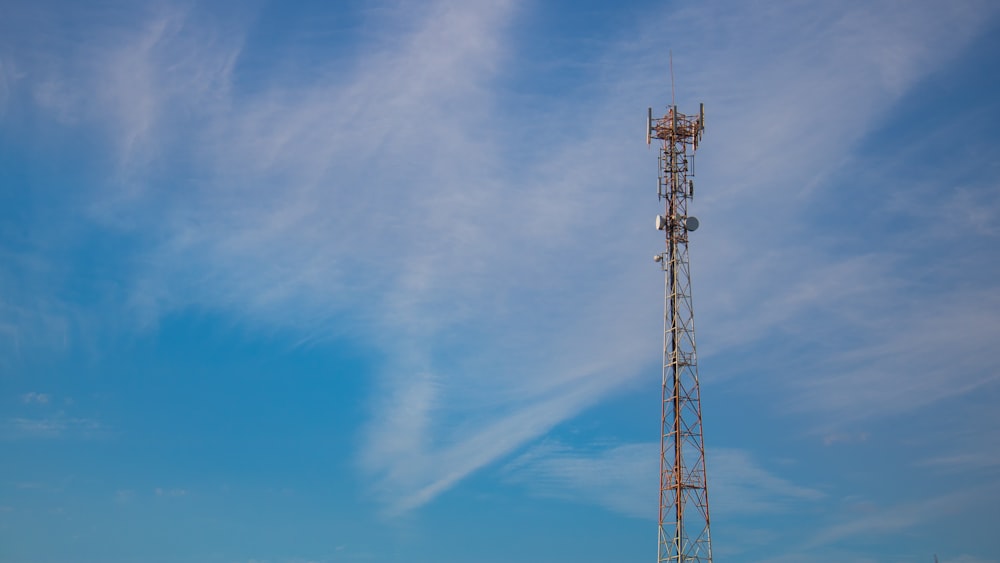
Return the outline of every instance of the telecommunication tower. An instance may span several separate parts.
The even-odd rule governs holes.
[[[647,145],[655,139],[660,141],[657,191],[664,212],[656,217],[656,228],[665,232],[665,251],[653,257],[665,271],[660,469],[658,562],[712,562],[705,456],[692,301],[688,244],[689,233],[697,229],[699,220],[688,214],[688,204],[694,195],[694,155],[704,130],[704,105],[700,104],[698,116],[678,113],[676,105],[670,107],[664,117],[654,119],[650,108],[647,117]]]

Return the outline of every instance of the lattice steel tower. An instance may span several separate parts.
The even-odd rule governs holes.
[[[654,119],[650,108],[647,119],[647,143],[654,139],[660,140],[658,194],[665,213],[656,216],[656,229],[665,231],[666,250],[654,257],[665,272],[664,338],[663,343],[658,562],[712,562],[703,430],[692,303],[688,245],[688,234],[698,228],[697,218],[688,215],[688,204],[694,194],[694,155],[704,130],[704,105],[697,116],[679,114],[675,105],[671,106],[664,117]]]

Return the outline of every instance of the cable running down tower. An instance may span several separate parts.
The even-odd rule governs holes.
[[[688,204],[694,195],[694,155],[704,130],[704,107],[703,103],[697,116],[681,114],[673,104],[664,117],[654,119],[650,108],[647,118],[647,145],[654,139],[661,141],[657,190],[664,212],[656,217],[656,228],[665,232],[665,251],[653,257],[665,271],[660,470],[658,563],[712,562],[702,416],[694,328],[688,247],[688,234],[698,228],[698,219],[688,215]]]

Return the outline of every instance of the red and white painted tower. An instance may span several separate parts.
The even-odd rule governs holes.
[[[679,114],[675,105],[670,107],[664,117],[654,119],[650,108],[647,119],[647,143],[660,140],[658,194],[664,212],[656,217],[656,228],[665,232],[665,251],[654,257],[665,273],[660,469],[658,562],[712,562],[705,456],[692,301],[688,245],[689,233],[698,228],[698,220],[688,214],[688,205],[694,195],[694,155],[704,130],[704,105],[696,116]]]

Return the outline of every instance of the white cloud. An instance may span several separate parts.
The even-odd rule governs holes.
[[[0,57],[0,117],[3,117],[6,113],[8,101],[12,87],[13,79],[12,75],[13,71],[10,64],[2,57]]]
[[[21,401],[26,404],[48,404],[50,400],[50,395],[43,393],[33,392],[29,392],[21,395]]]
[[[1000,467],[1000,454],[994,446],[984,450],[977,447],[976,451],[955,453],[932,457],[921,461],[917,465],[956,471],[967,472],[971,470],[990,469]]]
[[[387,436],[375,436],[365,458],[366,467],[380,477],[380,482],[397,496],[390,506],[390,513],[399,513],[422,505],[472,472],[511,452],[520,445],[547,432],[556,424],[574,414],[581,403],[580,395],[588,397],[606,391],[610,386],[602,370],[555,389],[526,406],[519,404],[489,418],[484,422],[446,432],[430,433],[425,427],[428,409],[400,412],[397,419],[384,420],[374,428],[386,432]],[[414,403],[404,402],[408,408],[426,405],[422,391],[400,384],[399,390],[402,395],[413,398]]]
[[[507,465],[504,471],[512,482],[524,485],[535,494],[579,502],[596,504],[616,512],[639,518],[649,518],[656,514],[656,506],[650,493],[656,491],[657,444],[625,444],[596,451],[581,451],[557,444],[547,443],[530,449]]]
[[[97,438],[107,435],[109,429],[100,422],[92,418],[68,416],[64,413],[60,412],[48,416],[40,417],[12,417],[5,420],[0,425],[0,438],[9,440],[32,439],[78,438]]]
[[[798,504],[820,501],[826,497],[826,493],[818,489],[797,484],[767,469],[749,452],[733,448],[709,449],[708,460],[709,486],[713,496],[711,501],[716,517],[747,514],[775,512],[786,512]]]
[[[76,335],[74,321],[78,316],[63,303],[49,295],[35,293],[49,289],[45,283],[32,286],[31,280],[38,276],[52,275],[46,268],[34,268],[35,264],[26,264],[20,257],[6,253],[0,246],[0,256],[4,261],[5,266],[13,271],[0,270],[0,376],[10,376],[17,373],[16,368],[21,359],[40,349],[65,351],[71,334]]]
[[[506,466],[505,472],[512,481],[523,485],[536,494],[595,504],[620,513],[640,518],[648,518],[656,513],[655,497],[649,494],[657,490],[658,445],[654,443],[626,444],[594,450],[575,450],[563,445],[548,443],[531,449]],[[747,451],[729,448],[715,448],[708,451],[707,465],[712,515],[716,519],[742,515],[787,512],[800,503],[813,503],[824,499],[826,495],[817,489],[798,485],[765,468]]]
[[[997,490],[994,486],[991,490],[969,489],[944,494],[916,501],[881,507],[874,507],[863,514],[851,514],[850,518],[820,531],[807,540],[803,545],[808,548],[831,544],[852,538],[885,535],[911,529],[942,517],[956,514],[966,509],[970,502],[987,498]]]
[[[993,558],[985,558],[969,555],[961,555],[956,557],[942,558],[939,559],[940,563],[998,563],[998,560]]]
[[[870,437],[867,432],[851,433],[837,432],[833,432],[823,436],[823,444],[827,446],[838,444],[848,444],[862,442],[866,442]]]
[[[969,291],[933,299],[923,294],[904,306],[897,297],[894,311],[889,315],[874,315],[867,323],[870,333],[880,335],[877,340],[861,344],[833,359],[827,369],[796,385],[801,390],[799,406],[804,409],[825,409],[839,414],[842,420],[910,411],[944,399],[968,393],[1000,381],[1000,372],[991,356],[996,336],[1000,334],[1000,292],[991,289],[983,291]],[[941,350],[947,350],[948,361],[940,361]]]
[[[243,36],[212,20],[167,9],[100,39],[75,72],[57,73],[35,82],[36,102],[85,123],[107,123],[119,165],[93,199],[89,217],[106,227],[135,237],[141,249],[122,281],[132,313],[151,326],[164,314],[194,306],[224,312],[254,327],[281,327],[311,341],[349,333],[385,349],[387,358],[360,462],[394,512],[414,508],[634,380],[639,371],[657,362],[659,279],[648,257],[655,249],[655,235],[644,228],[655,211],[651,185],[655,156],[641,148],[642,107],[664,101],[664,38],[691,48],[676,58],[682,107],[695,98],[707,101],[709,130],[698,162],[700,197],[695,203],[705,225],[692,251],[700,329],[708,329],[708,354],[759,342],[839,303],[881,303],[899,287],[886,252],[840,257],[816,245],[819,235],[799,218],[805,206],[831,187],[826,181],[902,95],[957,54],[994,13],[987,2],[954,2],[935,10],[901,9],[892,2],[781,6],[701,5],[653,14],[637,36],[631,31],[595,65],[608,84],[587,100],[562,99],[534,110],[524,130],[505,119],[502,78],[517,74],[516,49],[506,33],[519,8],[512,3],[440,2],[372,23],[385,31],[361,44],[357,60],[303,73],[273,67],[283,80],[238,90]],[[839,328],[877,333],[904,324],[909,332],[851,348],[857,363],[803,384],[796,399],[825,413],[856,409],[859,417],[896,395],[898,378],[883,376],[898,367],[871,362],[938,335],[976,359],[954,392],[966,392],[992,380],[982,369],[984,337],[971,339],[964,317],[975,303],[958,298],[939,310],[954,331],[921,323],[922,299],[891,301],[906,314],[875,324],[833,314]],[[766,491],[792,501],[817,493],[774,477],[759,491],[732,482],[735,511],[769,508]],[[898,411],[925,405],[938,377],[917,379],[892,403]],[[870,399],[846,402],[854,383],[876,379]],[[720,462],[768,471],[729,451]],[[980,313],[987,324],[996,319],[989,306]]]
[[[934,478],[961,479],[969,481],[978,477],[993,478],[1000,465],[1000,415],[996,408],[999,391],[993,388],[992,392],[976,392],[974,400],[964,400],[958,408],[923,417],[923,425],[915,428],[918,433],[922,455],[914,462],[914,466],[934,474]]]

